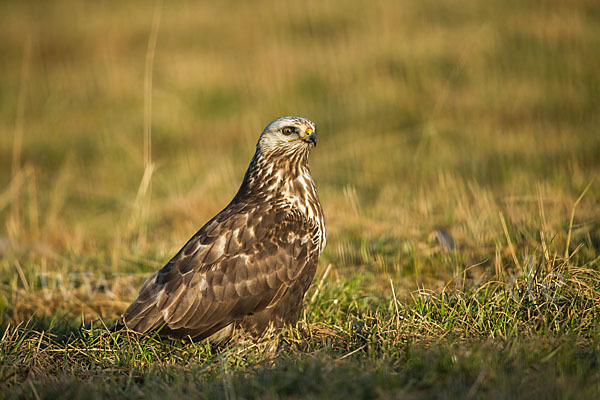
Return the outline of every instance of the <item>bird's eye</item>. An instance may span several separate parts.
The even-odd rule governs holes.
[[[282,129],[282,133],[287,136],[288,136],[295,132],[295,129],[292,127],[285,127]]]

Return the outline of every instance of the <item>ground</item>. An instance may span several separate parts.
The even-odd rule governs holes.
[[[102,397],[305,398],[596,398],[600,393],[600,39],[600,4],[595,0],[553,1],[468,0],[338,1],[179,2],[54,0],[0,3],[0,386],[4,398]],[[130,337],[105,330],[133,299],[143,279],[164,264],[199,227],[228,203],[241,181],[260,131],[271,120],[291,113],[317,122],[319,142],[309,161],[328,223],[328,242],[298,325],[253,344],[242,338],[225,347],[162,341],[152,336]]]

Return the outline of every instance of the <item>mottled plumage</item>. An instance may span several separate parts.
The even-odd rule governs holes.
[[[297,321],[304,295],[314,277],[318,258],[325,245],[325,221],[307,162],[310,149],[316,145],[316,126],[309,120],[298,117],[284,117],[274,121],[265,128],[258,141],[255,153],[239,190],[228,206],[204,225],[162,269],[154,274],[143,284],[138,297],[125,312],[117,324],[117,328],[126,328],[141,333],[160,329],[160,334],[164,337],[221,340],[228,336],[236,326],[256,336],[271,326],[278,328]]]

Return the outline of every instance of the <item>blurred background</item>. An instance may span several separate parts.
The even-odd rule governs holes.
[[[391,278],[400,297],[419,287],[435,290],[461,275],[475,284],[538,251],[542,243],[559,254],[582,243],[580,264],[596,259],[599,246],[600,98],[600,4],[596,0],[548,1],[405,0],[399,1],[233,1],[205,2],[99,1],[59,0],[50,2],[1,2],[0,9],[0,302],[2,322],[19,321],[35,313],[69,313],[114,318],[134,298],[139,281],[167,261],[197,229],[229,202],[240,183],[261,130],[272,120],[283,115],[299,115],[317,122],[320,143],[310,157],[311,169],[328,220],[328,245],[320,261],[319,274],[331,264],[331,280],[357,280],[357,293],[376,297],[388,292]],[[89,274],[106,279],[111,289],[103,298],[42,296],[40,274]],[[114,277],[138,273],[142,278],[129,285],[115,287]],[[511,238],[517,254],[512,255],[506,237]],[[575,209],[575,201],[591,185]]]

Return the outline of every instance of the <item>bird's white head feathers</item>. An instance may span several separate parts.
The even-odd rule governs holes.
[[[308,153],[311,147],[316,146],[316,125],[311,121],[305,118],[294,116],[285,116],[272,121],[263,131],[257,144],[257,148],[262,154],[275,153],[281,155],[297,153]]]

